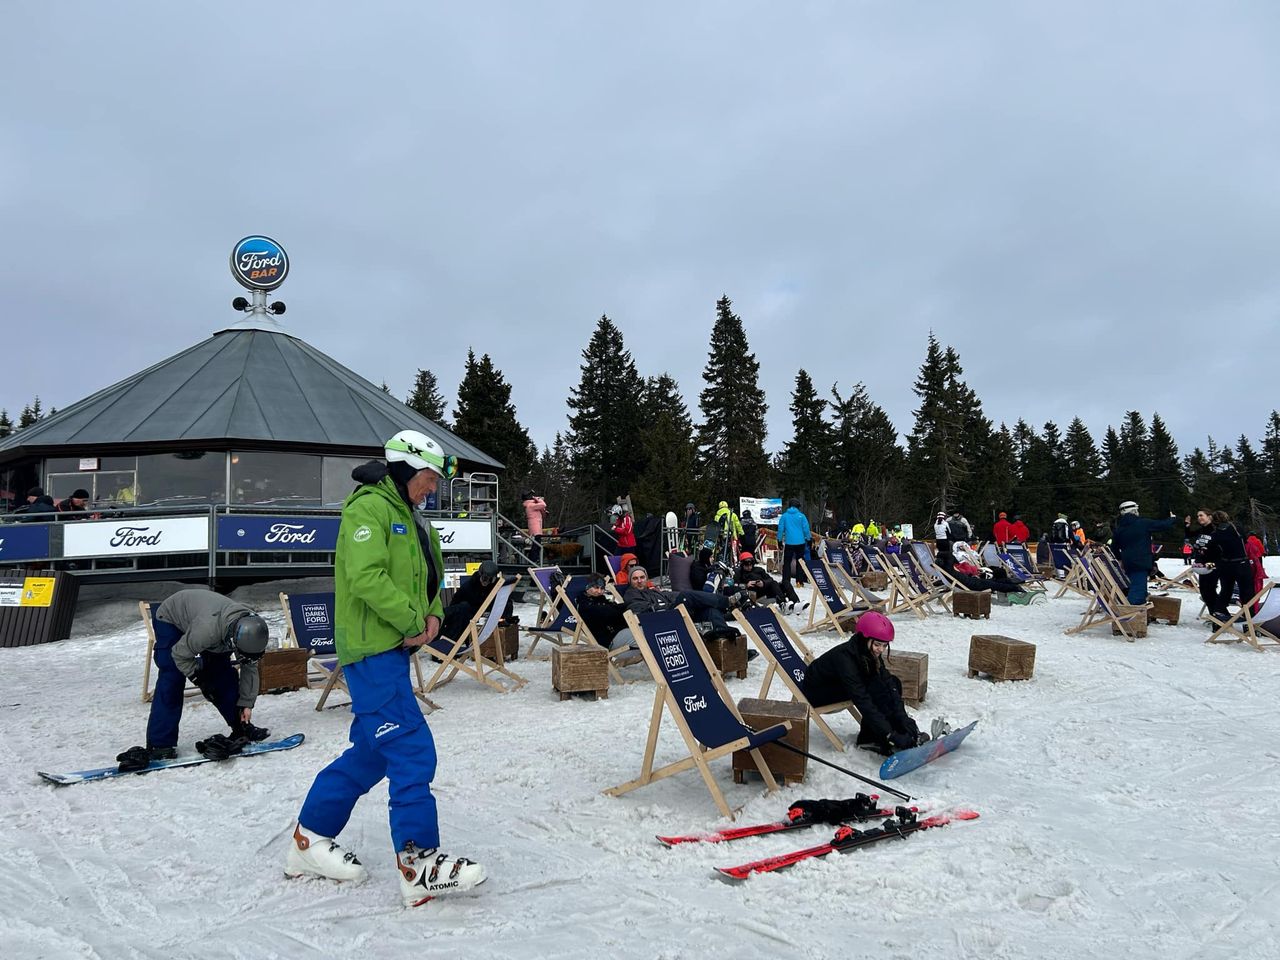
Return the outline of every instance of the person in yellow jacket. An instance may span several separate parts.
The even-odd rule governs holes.
[[[874,519],[871,519],[868,523],[865,531],[868,538],[872,540],[878,539],[880,535],[880,529]]]
[[[730,510],[727,501],[721,500],[712,521],[720,526],[722,532],[724,556],[731,559],[737,554],[732,544],[741,540],[744,532],[739,517]]]

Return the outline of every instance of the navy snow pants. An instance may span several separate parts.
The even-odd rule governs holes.
[[[437,763],[435,743],[414,695],[409,676],[408,651],[394,649],[343,667],[343,674],[352,697],[353,718],[349,735],[351,746],[316,776],[298,817],[302,827],[318,835],[333,838],[345,827],[358,800],[385,777],[389,780],[389,817],[393,847],[399,852],[410,840],[420,849],[440,846],[436,802],[430,790]]]
[[[177,668],[172,657],[171,649],[184,634],[175,626],[160,620],[154,620],[155,640],[153,659],[158,671],[147,728],[147,747],[173,747],[177,745],[187,679]],[[206,654],[201,655],[201,675],[212,689],[212,697],[206,694],[230,727],[234,728],[238,721],[239,678],[228,654]]]

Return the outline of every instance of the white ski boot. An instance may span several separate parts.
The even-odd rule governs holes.
[[[295,829],[286,858],[285,877],[316,876],[343,882],[363,882],[367,877],[366,870],[353,852],[346,851],[331,838],[323,837],[306,830],[298,824]]]
[[[470,890],[487,879],[484,868],[470,860],[441,853],[436,849],[419,849],[410,841],[397,856],[403,904],[410,907],[419,906],[441,895],[458,893]]]

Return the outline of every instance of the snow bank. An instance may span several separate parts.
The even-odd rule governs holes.
[[[711,878],[710,869],[820,841],[827,828],[716,847],[663,849],[652,835],[708,828],[720,818],[695,772],[613,799],[599,792],[638,774],[654,690],[647,680],[612,689],[609,700],[559,702],[550,691],[549,663],[519,660],[528,687],[504,697],[462,678],[435,694],[444,709],[429,718],[442,757],[436,782],[446,848],[483,861],[492,879],[475,895],[410,911],[400,908],[381,786],[361,802],[342,839],[361,854],[373,877],[359,888],[282,879],[282,857],[298,806],[314,774],[346,744],[347,710],[313,711],[317,691],[263,697],[253,719],[280,734],[306,732],[307,744],[290,752],[104,783],[55,788],[36,779],[34,769],[70,770],[99,765],[142,738],[148,709],[139,699],[145,636],[135,619],[59,645],[1,650],[0,745],[0,954],[6,958],[541,957],[1083,958],[1273,958],[1280,954],[1277,854],[1277,655],[1205,644],[1196,600],[1186,592],[1180,626],[1154,625],[1147,640],[1129,644],[1100,630],[1079,638],[1063,636],[1084,605],[1077,597],[993,610],[991,622],[896,617],[899,646],[930,656],[929,700],[916,716],[981,721],[960,752],[895,783],[930,808],[972,805],[983,819],[728,886]],[[758,779],[735,787],[726,758],[713,768],[741,823],[774,819],[797,797],[849,797],[859,785],[811,762],[808,783],[765,797]],[[964,676],[969,635],[975,632],[1001,633],[1037,643],[1036,676],[1030,682],[997,684]],[[189,704],[181,744],[220,729],[211,707]],[[816,734],[810,744],[822,756],[874,776],[876,759],[856,751],[838,755]],[[762,671],[757,660],[748,679],[727,682],[734,697],[756,696]],[[657,761],[676,757],[679,737],[665,725]],[[270,613],[275,589],[253,594]],[[851,739],[851,721],[838,717],[832,725]]]

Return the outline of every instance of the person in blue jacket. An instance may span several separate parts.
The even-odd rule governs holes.
[[[811,529],[806,516],[801,512],[799,501],[791,498],[787,510],[778,518],[777,539],[783,548],[782,569],[782,592],[788,599],[793,609],[798,599],[790,599],[796,596],[791,580],[796,573],[798,560],[804,558],[811,539]]]
[[[1151,539],[1152,533],[1172,528],[1175,522],[1174,514],[1163,520],[1144,519],[1138,516],[1139,507],[1136,502],[1129,500],[1119,505],[1120,514],[1113,532],[1112,548],[1129,578],[1128,600],[1131,605],[1141,605],[1147,603],[1148,578],[1154,562]]]

